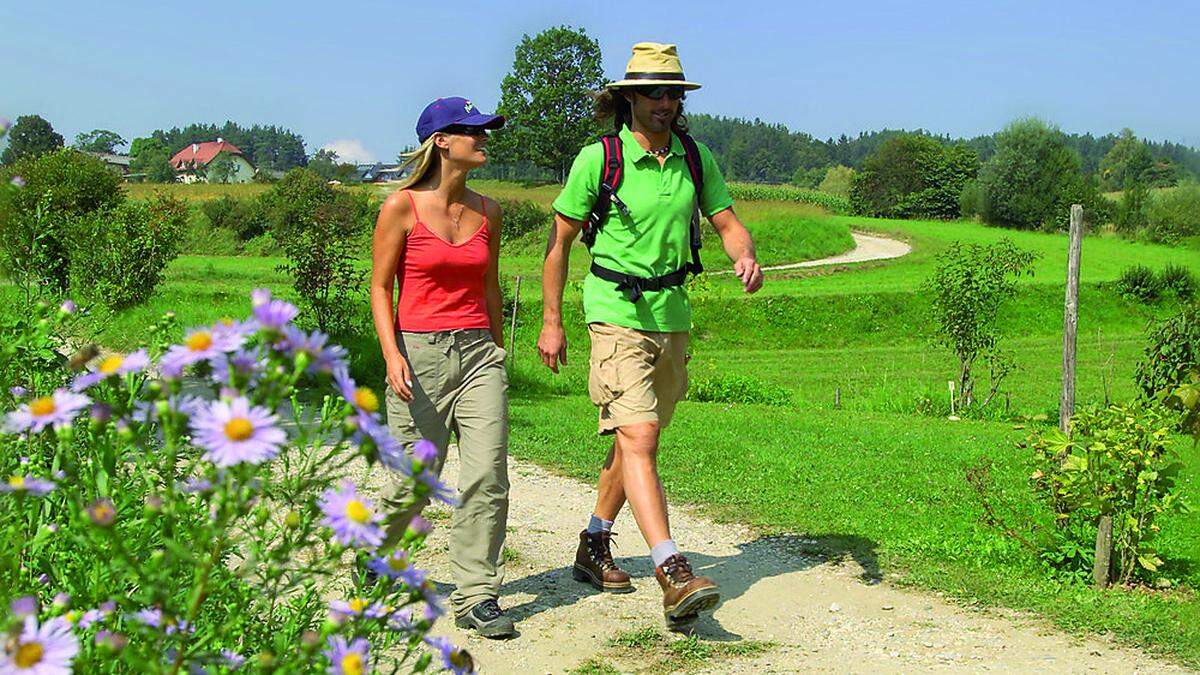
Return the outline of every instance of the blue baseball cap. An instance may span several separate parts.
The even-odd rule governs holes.
[[[453,125],[480,127],[487,129],[497,129],[504,126],[506,120],[503,116],[486,114],[480,111],[467,99],[460,97],[447,97],[438,99],[426,106],[418,120],[416,129],[419,140],[422,143],[435,133]]]

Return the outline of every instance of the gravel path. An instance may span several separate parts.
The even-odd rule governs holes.
[[[472,652],[481,673],[564,673],[591,664],[591,672],[869,672],[982,671],[1078,673],[1185,672],[1180,668],[1098,638],[1074,639],[1052,629],[1042,620],[1009,612],[972,610],[933,595],[898,589],[880,579],[872,561],[826,552],[801,535],[764,537],[743,526],[717,523],[691,509],[676,507],[671,517],[674,536],[697,569],[722,585],[724,602],[711,617],[697,624],[697,644],[664,631],[660,595],[644,544],[627,508],[616,522],[618,562],[634,576],[635,593],[620,595],[599,594],[570,578],[577,535],[594,505],[594,488],[575,480],[557,476],[535,465],[513,460],[510,467],[511,489],[507,576],[500,603],[517,621],[521,636],[511,641],[490,641],[457,629],[449,620],[440,621],[436,630]],[[445,536],[450,512],[433,508],[426,513],[436,525],[428,550],[419,555],[419,564],[431,570],[437,582],[449,582]],[[456,449],[452,447],[444,478],[453,485],[457,475]],[[610,642],[621,636],[630,647]],[[379,481],[378,469],[367,482]]]
[[[819,259],[764,267],[764,271],[785,270],[884,260],[901,257],[911,252],[912,248],[908,243],[887,237],[856,232],[850,232],[856,244],[853,249],[837,255]],[[729,269],[711,272],[716,275],[733,274]]]

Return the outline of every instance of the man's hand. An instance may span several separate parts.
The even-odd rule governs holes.
[[[564,330],[561,324],[544,323],[537,344],[539,354],[544,364],[557,374],[559,370],[559,361],[564,367],[567,363],[567,345]]]
[[[744,286],[744,292],[749,293],[754,293],[761,288],[763,281],[763,273],[761,268],[754,257],[744,257],[737,260],[734,265],[734,273],[742,282]]]

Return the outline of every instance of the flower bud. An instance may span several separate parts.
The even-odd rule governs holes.
[[[77,305],[73,300],[67,299],[60,305],[59,310],[60,314],[64,315],[69,315],[74,314],[77,310]]]
[[[116,514],[114,506],[110,500],[103,498],[92,503],[86,510],[86,516],[94,525],[104,528],[110,527],[115,522]]]
[[[262,527],[269,520],[270,514],[269,509],[264,506],[260,506],[255,513],[255,522],[257,526]]]
[[[318,646],[322,643],[320,635],[317,631],[311,630],[304,630],[300,638],[303,645],[310,648]]]
[[[290,529],[295,529],[299,527],[301,523],[301,518],[299,513],[291,509],[285,516],[285,526]]]
[[[161,511],[163,507],[163,500],[161,496],[152,494],[153,495],[147,495],[144,502],[146,511],[150,513],[156,513]]]

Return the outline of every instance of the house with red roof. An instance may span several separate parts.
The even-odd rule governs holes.
[[[218,137],[215,141],[190,144],[173,155],[169,161],[177,174],[177,180],[184,183],[203,182],[248,183],[253,179],[256,169],[241,150],[237,146]]]

